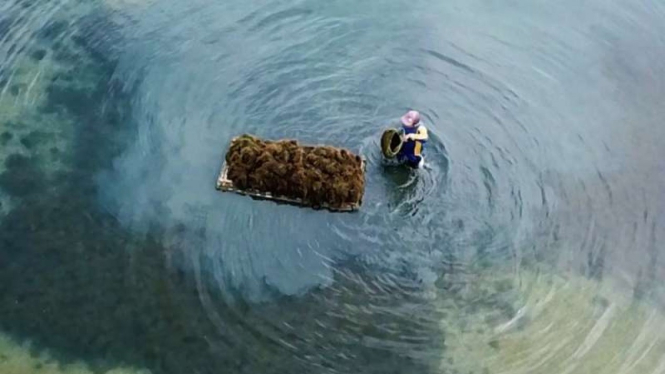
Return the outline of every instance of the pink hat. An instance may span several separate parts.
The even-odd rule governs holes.
[[[411,127],[417,125],[420,121],[420,115],[418,111],[412,110],[411,110],[401,117],[401,122],[406,126]]]

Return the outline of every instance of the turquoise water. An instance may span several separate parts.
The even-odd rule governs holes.
[[[7,0],[0,9],[0,334],[49,352],[60,362],[83,362],[97,372],[124,365],[161,373],[442,373],[554,372],[659,373],[665,368],[665,341],[653,332],[665,327],[665,305],[663,249],[665,111],[660,99],[665,93],[665,4],[659,1],[609,2],[393,1],[389,2],[253,1],[94,0],[86,2]],[[367,187],[360,212],[337,214],[265,202],[215,191],[214,184],[229,140],[242,133],[346,147],[367,157]],[[426,148],[427,169],[412,171],[382,165],[378,145],[382,131],[409,109],[420,110],[432,137]],[[576,334],[541,334],[550,329],[565,331],[570,321]],[[603,360],[595,351],[616,351],[616,360]]]

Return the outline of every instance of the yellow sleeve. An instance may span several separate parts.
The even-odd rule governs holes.
[[[427,140],[428,138],[428,132],[426,128],[422,124],[418,129],[414,137],[415,140]]]

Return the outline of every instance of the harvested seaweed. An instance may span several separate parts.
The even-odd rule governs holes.
[[[234,139],[225,157],[226,162],[223,177],[232,183],[233,188],[241,191],[250,192],[277,200],[284,200],[314,207],[325,207],[334,210],[348,210],[361,204],[364,191],[364,162],[361,157],[345,149],[326,146],[301,146],[294,140],[266,141],[251,135],[243,135]]]

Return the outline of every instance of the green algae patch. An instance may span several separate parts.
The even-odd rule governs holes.
[[[6,166],[11,159],[19,156],[28,157],[40,165],[41,181],[37,186],[47,185],[50,178],[57,173],[70,170],[71,155],[65,153],[56,158],[49,151],[54,148],[64,150],[71,149],[75,137],[74,120],[60,113],[48,113],[43,110],[48,103],[48,89],[52,82],[66,67],[52,60],[47,55],[41,56],[41,60],[33,59],[26,56],[17,59],[12,66],[13,71],[10,80],[0,87],[0,156],[0,174],[8,170]],[[16,174],[16,169],[10,172]],[[4,179],[10,178],[7,174]]]
[[[612,292],[608,284],[576,277],[564,278],[551,275],[538,275],[531,273],[523,273],[515,289],[519,307],[511,318],[500,319],[488,318],[489,311],[467,314],[454,312],[442,324],[446,341],[443,360],[440,368],[442,372],[477,373],[538,373],[547,374],[576,373],[663,373],[665,365],[665,315],[652,306]]]
[[[139,369],[119,367],[105,371],[93,370],[85,364],[81,362],[63,364],[53,359],[47,351],[35,352],[29,344],[18,344],[11,339],[0,333],[0,373],[15,374],[150,374],[150,371]]]
[[[110,112],[115,114],[115,109],[109,109],[109,78],[114,68],[106,61],[100,60],[98,53],[87,45],[84,39],[85,31],[70,20],[81,18],[91,10],[90,6],[77,4],[60,10],[48,24],[35,31],[35,37],[29,48],[10,57],[4,71],[0,73],[0,218],[5,216],[19,204],[20,199],[31,198],[62,187],[65,176],[81,173],[76,158],[82,158],[81,151],[100,144],[88,145],[87,140],[92,129],[96,131],[105,124]],[[18,160],[30,160],[24,163],[29,168],[10,167]],[[10,33],[6,37],[10,39],[17,36]],[[102,113],[102,106],[106,112]]]
[[[42,179],[41,174],[30,158],[17,154],[13,154],[5,159],[5,165],[6,171],[0,175],[0,188],[12,197],[24,197],[28,195],[33,194],[38,191]]]

